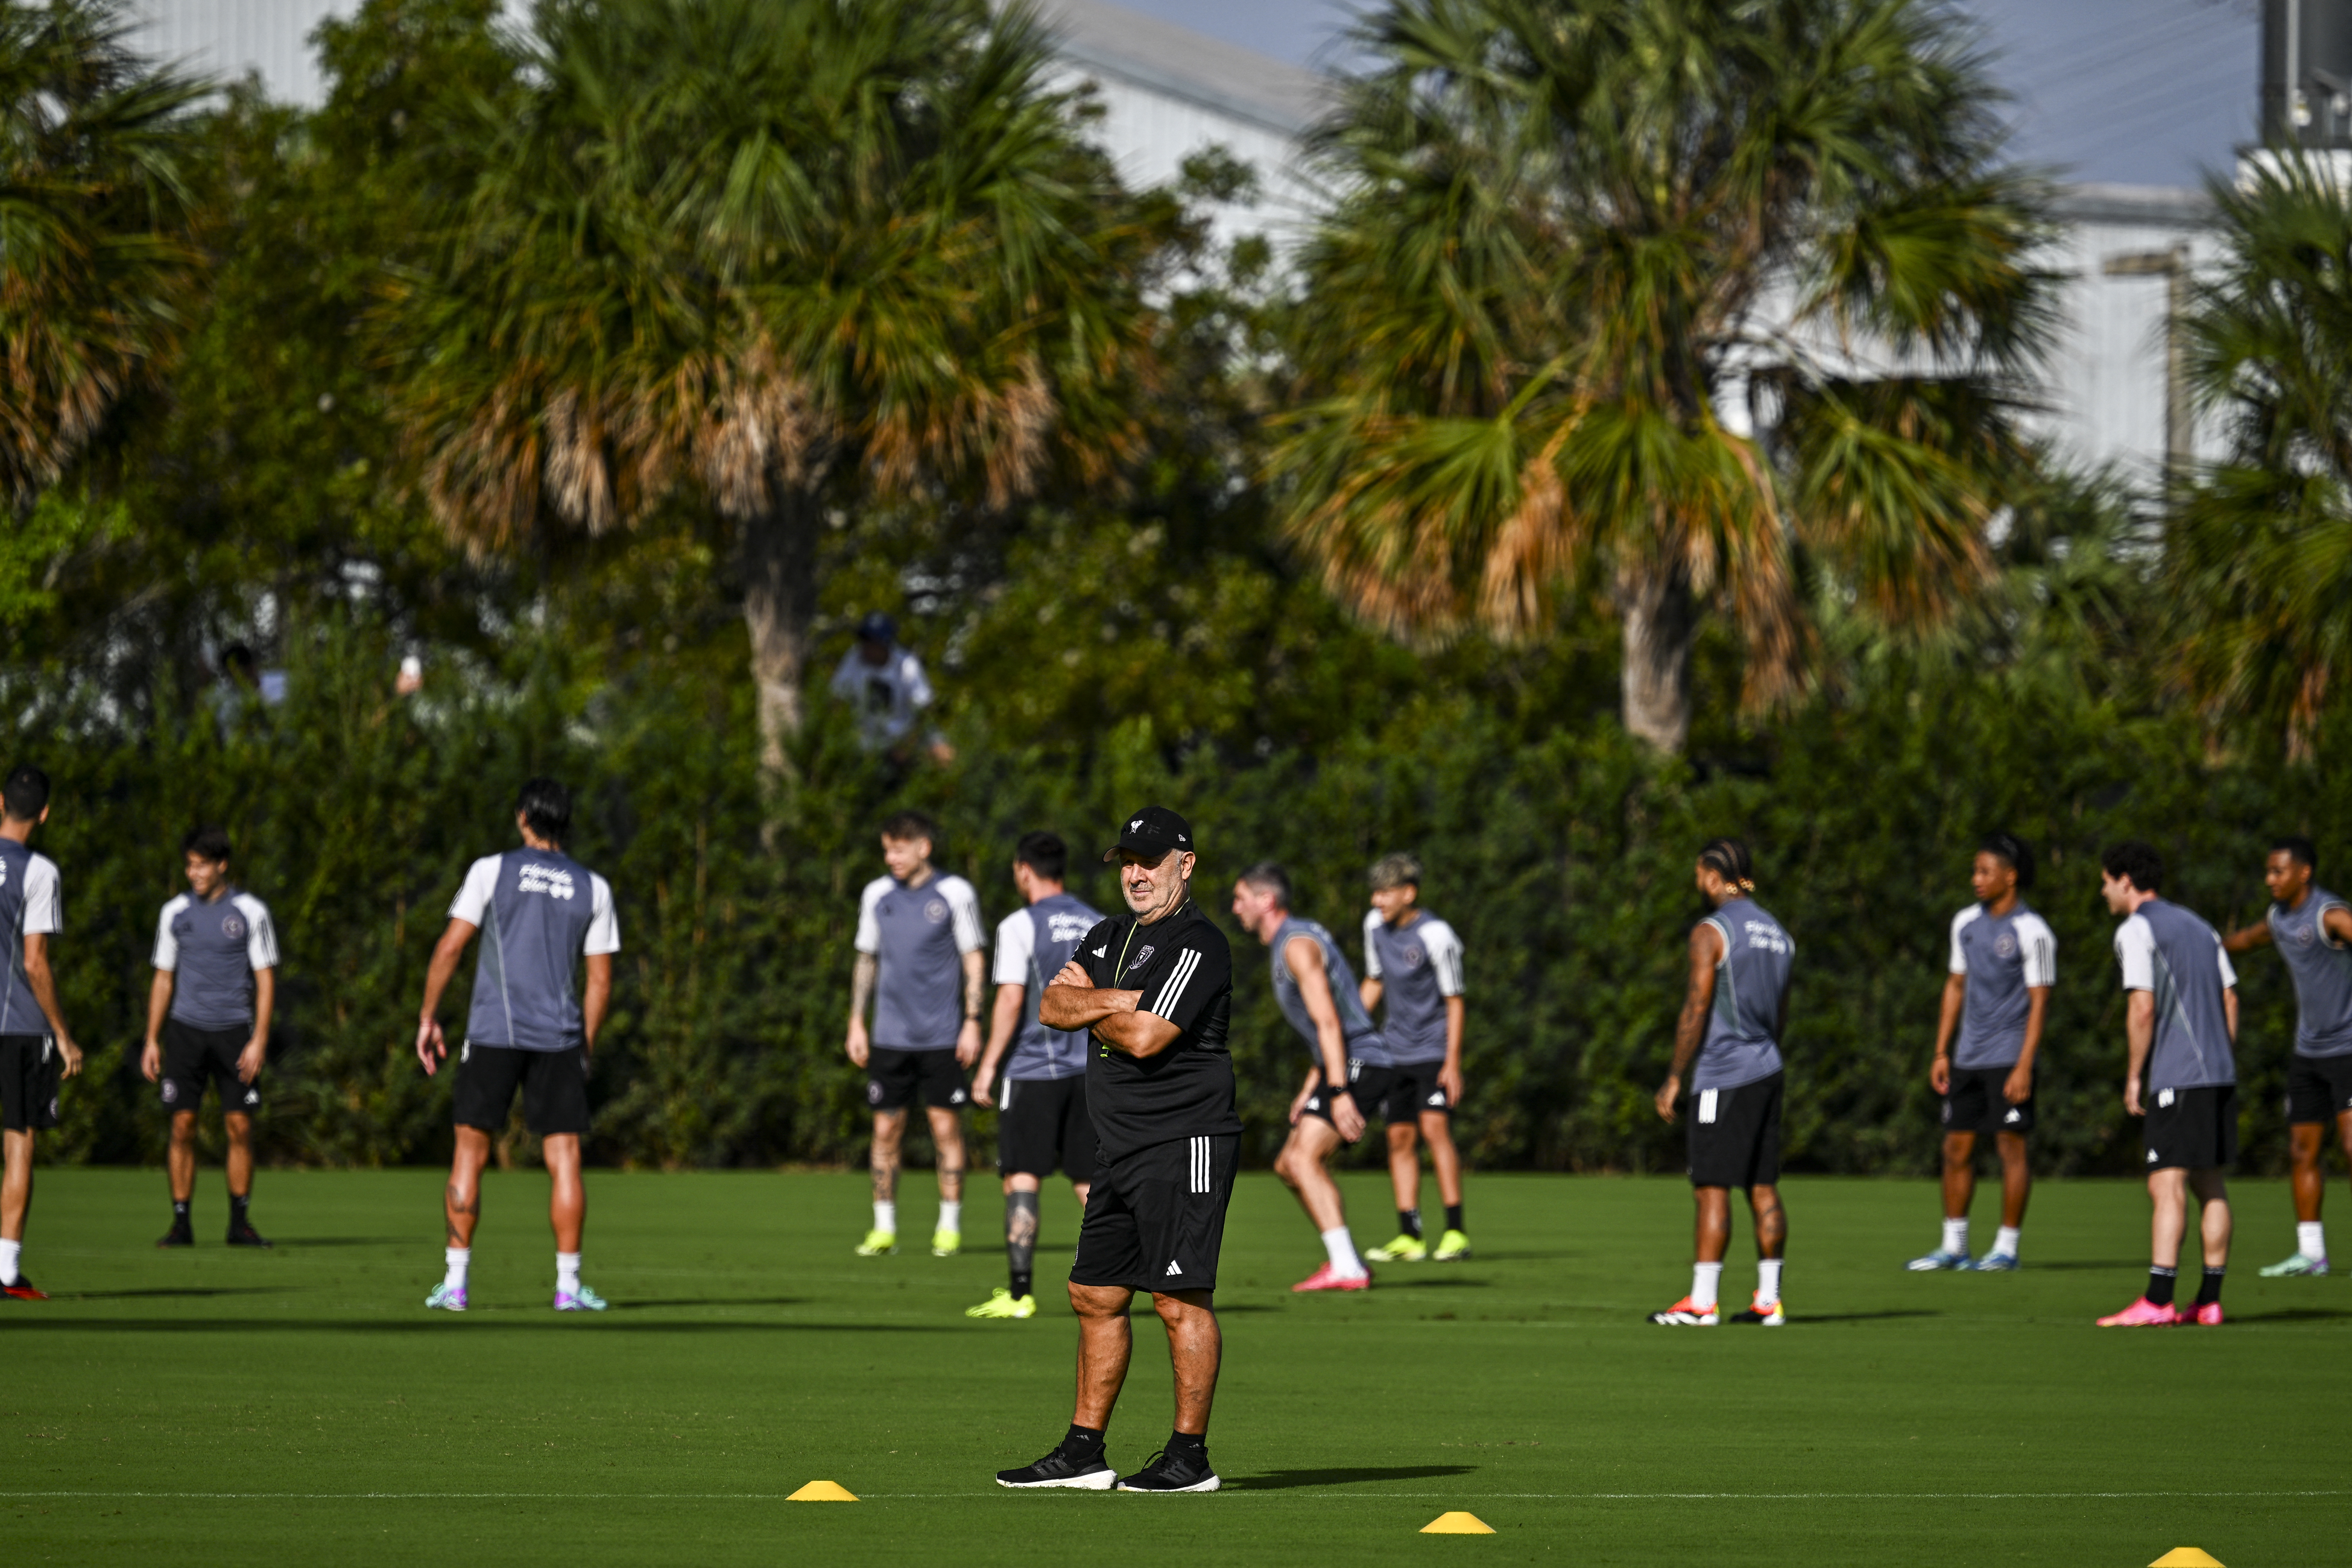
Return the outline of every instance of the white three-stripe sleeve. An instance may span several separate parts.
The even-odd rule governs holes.
[[[1450,924],[1433,916],[1424,916],[1422,923],[1423,946],[1433,968],[1441,996],[1462,995],[1464,989],[1463,942]]]
[[[2045,921],[2037,915],[2029,912],[2018,915],[2012,924],[2020,947],[2023,983],[2028,988],[2053,986],[2056,979],[2054,934]]]
[[[1034,945],[1034,924],[1024,907],[1005,917],[997,926],[992,970],[992,981],[998,984],[1026,985],[1030,981]]]
[[[52,934],[63,931],[60,871],[55,862],[45,856],[35,853],[28,858],[25,871],[21,921],[21,934]]]
[[[1367,910],[1363,921],[1363,949],[1365,956],[1365,974],[1367,979],[1379,980],[1383,978],[1378,935],[1384,923],[1381,911],[1375,908]]]
[[[955,942],[960,953],[969,953],[983,949],[987,940],[976,891],[969,881],[958,876],[946,876],[940,879],[939,891],[950,909]]]
[[[1187,948],[1180,952],[1157,995],[1146,1010],[1164,1019],[1170,1019],[1200,966],[1202,954],[1196,950]]]
[[[1950,924],[1949,942],[1948,973],[1952,974],[1966,974],[1969,971],[1968,960],[1962,940],[1962,932],[1983,916],[1980,904],[1971,903],[1956,913]]]
[[[190,896],[184,894],[175,897],[163,906],[160,916],[152,963],[155,969],[167,972],[175,972],[178,965],[178,943],[173,929],[174,919],[191,903]]]
[[[256,971],[277,966],[280,960],[273,921],[266,904],[252,894],[241,893],[236,896],[236,905],[245,915],[248,929],[247,957],[249,969]]]

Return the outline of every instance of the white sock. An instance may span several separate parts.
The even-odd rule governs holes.
[[[1333,1271],[1342,1276],[1354,1277],[1364,1275],[1367,1271],[1357,1252],[1349,1228],[1343,1225],[1320,1233]]]
[[[452,1289],[464,1289],[467,1283],[470,1257],[470,1247],[449,1247],[445,1249],[446,1274],[444,1285]]]
[[[941,1231],[961,1233],[961,1200],[940,1199],[937,1228]]]
[[[1718,1301],[1719,1280],[1724,1266],[1721,1261],[1695,1263],[1689,1299],[1693,1306],[1703,1311],[1715,1310]]]
[[[2298,1251],[2303,1257],[2315,1260],[2324,1259],[2326,1256],[2324,1237],[2324,1222],[2297,1222],[2296,1230]]]
[[[1965,1217],[1955,1219],[1947,1217],[1943,1222],[1941,1250],[1954,1256],[1966,1256],[1969,1251],[1969,1221]]]
[[[873,1205],[873,1229],[891,1235],[896,1234],[896,1211],[895,1201],[876,1201]]]
[[[22,1246],[20,1241],[0,1240],[0,1286],[15,1285],[18,1278],[18,1265]]]
[[[581,1253],[566,1253],[559,1251],[556,1256],[558,1275],[557,1289],[559,1292],[576,1294],[580,1288]]]
[[[2017,1257],[2021,1235],[2020,1227],[2004,1226],[1998,1228],[1992,1253],[1997,1256],[2002,1256],[2013,1258]]]
[[[1777,1303],[1780,1298],[1780,1283],[1783,1260],[1775,1258],[1759,1258],[1758,1262],[1758,1276],[1757,1299],[1769,1303]]]

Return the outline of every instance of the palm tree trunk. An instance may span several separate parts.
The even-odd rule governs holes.
[[[805,711],[803,687],[816,604],[815,553],[822,508],[815,491],[778,486],[776,507],[743,520],[739,536],[744,582],[743,613],[749,635],[751,670],[756,691],[761,770],[772,782],[790,775],[786,744],[800,730]]]
[[[1623,721],[1629,732],[1664,753],[1679,754],[1686,744],[1690,714],[1690,664],[1696,626],[1696,611],[1686,574],[1679,568],[1643,564],[1620,569],[1615,597],[1622,623],[1623,653],[1622,680]]]

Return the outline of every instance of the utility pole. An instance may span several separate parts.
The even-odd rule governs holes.
[[[2189,275],[2189,248],[2183,243],[2165,251],[2120,253],[2105,258],[2101,270],[2107,277],[2161,277],[2166,280],[2165,351],[2166,368],[2165,458],[2168,479],[2183,476],[2194,459],[2192,419],[2185,363],[2184,323]]]

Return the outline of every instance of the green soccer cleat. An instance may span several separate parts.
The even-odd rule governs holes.
[[[596,1292],[583,1283],[572,1291],[559,1291],[553,1296],[552,1310],[559,1311],[603,1311],[607,1310],[608,1302]]]
[[[868,1231],[864,1241],[854,1250],[858,1257],[872,1257],[894,1255],[897,1250],[896,1233],[877,1229]]]
[[[2329,1274],[2329,1263],[2325,1258],[2312,1258],[2299,1252],[2282,1262],[2263,1268],[2258,1272],[2264,1278],[2295,1277],[2321,1277]]]
[[[1034,1316],[1038,1308],[1034,1294],[1014,1298],[1008,1288],[999,1287],[993,1289],[989,1300],[966,1310],[967,1317],[977,1319],[1005,1319],[1024,1320]]]
[[[1401,1234],[1380,1247],[1368,1250],[1365,1256],[1373,1262],[1424,1261],[1429,1251],[1423,1239],[1407,1233]]]
[[[955,1256],[961,1252],[961,1241],[960,1231],[944,1229],[935,1230],[931,1244],[932,1256],[939,1258],[947,1258]]]
[[[1435,1261],[1456,1261],[1465,1259],[1473,1256],[1470,1242],[1465,1233],[1457,1229],[1448,1229],[1444,1234],[1432,1256]]]

